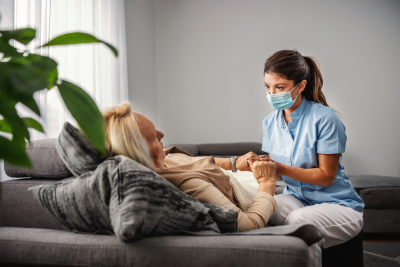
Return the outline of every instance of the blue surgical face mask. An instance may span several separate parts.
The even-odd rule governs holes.
[[[300,83],[299,83],[290,91],[282,93],[273,94],[269,94],[267,91],[267,96],[266,96],[272,107],[277,110],[282,110],[290,108],[295,102],[297,98],[300,93],[300,91],[294,100],[292,100],[291,92],[297,88]]]

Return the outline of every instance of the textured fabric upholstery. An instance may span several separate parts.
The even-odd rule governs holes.
[[[60,180],[50,179],[35,179],[29,178],[27,179],[10,180],[1,183],[0,206],[0,227],[7,226],[35,228],[55,229],[59,230],[66,229],[48,210],[40,205],[28,190],[29,187],[57,182]]]
[[[400,178],[394,177],[383,176],[373,175],[363,175],[355,176],[349,175],[349,179],[350,179],[354,188],[361,189],[375,187],[400,187]]]
[[[71,230],[87,232],[94,232],[102,230],[112,231],[112,228],[109,213],[109,201],[111,193],[111,187],[108,176],[103,175],[104,167],[100,166],[95,172],[89,172],[74,179],[63,180],[55,183],[37,186],[29,188],[33,195],[40,204],[47,209],[66,227]]]
[[[400,209],[400,187],[375,187],[371,188],[360,189],[359,195],[365,203],[365,207],[368,209]]]
[[[262,155],[266,154],[261,149],[261,143],[253,142],[239,142],[235,143],[222,143],[200,144],[164,144],[164,148],[175,146],[195,156],[208,156],[213,155],[219,157],[223,157],[240,156],[249,152],[252,151],[257,154]]]
[[[364,233],[395,233],[400,234],[400,209],[364,209],[363,213],[364,227],[363,229]]]
[[[56,138],[51,139],[45,139],[41,140],[33,141],[29,144],[26,150],[27,154],[32,162],[33,169],[28,169],[7,164],[4,164],[6,174],[11,177],[19,177],[48,178],[64,178],[72,176],[71,173],[63,162],[58,153],[56,147]]]
[[[252,151],[257,154],[262,155],[266,153],[261,150],[261,143],[253,142],[243,142],[239,143],[226,143],[204,144],[197,144],[198,150],[198,156],[202,156],[215,155],[215,156],[222,155],[242,155]]]
[[[308,248],[305,242],[299,238],[288,236],[170,236],[149,238],[130,243],[123,243],[114,236],[81,235],[63,231],[19,228],[0,228],[0,263],[29,264],[65,266],[174,266],[225,266],[229,267],[240,266],[264,267],[299,266],[306,266],[308,262]]]
[[[164,144],[164,149],[167,148],[175,146],[194,156],[197,156],[198,154],[198,150],[197,145],[193,144]]]
[[[56,146],[59,154],[61,158],[65,164],[71,172],[76,177],[88,172],[95,170],[99,164],[105,160],[105,159],[89,142],[79,130],[67,122],[66,122],[63,127],[62,131],[59,136],[57,140]]]

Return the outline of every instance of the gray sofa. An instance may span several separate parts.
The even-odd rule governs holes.
[[[246,265],[257,266],[308,266],[308,246],[320,237],[319,231],[306,225],[293,228],[265,228],[267,232],[258,232],[242,235],[195,236],[187,235],[178,235],[149,238],[126,244],[113,236],[101,235],[76,234],[67,229],[33,198],[28,188],[37,185],[56,182],[69,176],[68,169],[60,162],[55,149],[55,140],[35,141],[28,151],[35,167],[32,171],[9,166],[5,168],[7,175],[22,179],[1,182],[0,209],[0,266],[165,266],[242,266]],[[399,215],[399,199],[394,192],[391,199],[383,202],[384,206],[379,206],[377,202],[367,200],[378,196],[380,203],[385,192],[392,189],[396,192],[400,188],[400,184],[395,184],[398,178],[386,178],[379,186],[371,187],[371,181],[376,179],[366,177],[365,188],[356,188],[367,204],[364,230],[380,233],[400,233],[399,227],[395,222]],[[221,144],[177,145],[182,149],[196,156],[214,155],[221,157],[244,154],[251,150],[262,155],[260,143],[229,143]],[[371,217],[378,212],[386,217],[369,219],[367,210],[371,210]],[[275,193],[282,193],[284,184],[280,183]],[[362,183],[363,178],[358,177],[353,181]],[[377,188],[375,192],[372,188]]]
[[[323,238],[321,234],[314,226],[308,225],[273,227],[266,228],[252,232],[227,234],[195,233],[186,232],[176,235],[146,238],[138,241],[127,243],[123,242],[113,235],[97,235],[77,233],[72,232],[66,228],[46,209],[42,207],[39,203],[27,189],[33,186],[57,182],[61,179],[68,179],[71,175],[58,156],[55,146],[55,140],[48,139],[33,142],[27,150],[35,167],[32,171],[6,165],[5,170],[8,175],[19,179],[10,180],[1,183],[0,206],[0,266],[7,266],[242,266],[251,264],[253,266],[308,266],[308,246]],[[247,145],[237,144],[245,150]]]

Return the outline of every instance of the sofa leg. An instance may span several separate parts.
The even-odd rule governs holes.
[[[336,266],[343,267],[364,267],[363,250],[363,230],[358,234],[358,235],[346,242],[342,244],[331,247],[326,249],[322,249],[322,267],[332,267]]]

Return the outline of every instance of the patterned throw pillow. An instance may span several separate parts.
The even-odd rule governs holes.
[[[121,155],[103,160],[86,148],[79,147],[88,144],[87,140],[81,140],[84,136],[75,128],[67,123],[59,136],[59,150],[62,158],[73,174],[78,174],[84,170],[95,169],[85,173],[74,179],[68,179],[57,183],[38,186],[29,189],[38,201],[52,213],[63,225],[72,230],[82,232],[112,231],[122,240],[127,241],[139,239],[148,236],[166,235],[181,230],[193,231],[206,230],[217,232],[237,232],[237,211],[209,203],[202,203],[181,191],[156,173],[133,160]],[[94,166],[97,160],[102,161],[100,165]],[[85,155],[84,151],[90,151],[89,155]],[[73,151],[75,147],[79,151]]]
[[[105,159],[89,142],[85,136],[76,128],[70,124],[71,123],[66,122],[58,138],[56,146],[59,154],[61,158],[72,174],[76,177],[88,172],[95,170],[99,164],[103,162]]]
[[[118,237],[125,241],[139,239],[148,236],[156,236],[170,234],[179,230],[195,231],[204,230],[210,230],[216,232],[237,232],[237,212],[238,211],[206,202],[201,202],[184,193],[165,179],[142,165],[124,156],[118,156],[113,159],[120,161],[118,165],[111,176],[111,186],[110,215],[111,221],[114,231]]]
[[[35,198],[57,218],[64,226],[73,231],[94,233],[98,231],[105,230],[112,231],[111,222],[109,216],[109,201],[111,193],[111,187],[107,176],[103,174],[108,170],[109,163],[106,162],[98,167],[95,171],[86,173],[76,178],[66,179],[56,183],[37,186],[29,188]]]

